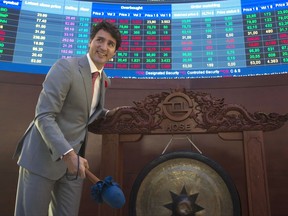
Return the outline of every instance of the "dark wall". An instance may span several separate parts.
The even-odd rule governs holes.
[[[132,101],[138,101],[151,94],[164,91],[168,92],[177,88],[206,92],[217,98],[224,98],[226,104],[239,104],[245,107],[251,113],[259,111],[267,113],[275,112],[281,114],[288,114],[288,75],[278,75],[274,76],[212,79],[172,80],[136,80],[112,79],[112,88],[108,91],[106,102],[108,108],[125,105],[134,105]],[[16,161],[11,159],[18,139],[20,138],[29,123],[33,118],[35,105],[45,76],[17,73],[0,72],[0,126],[1,142],[0,146],[1,156],[0,160],[1,172],[0,186],[2,196],[0,197],[1,215],[13,215],[18,170]],[[288,209],[287,203],[288,189],[286,185],[288,181],[288,168],[287,164],[288,158],[288,122],[282,127],[277,130],[264,133],[266,162],[271,209],[273,216],[287,215]],[[247,215],[247,199],[245,179],[245,172],[243,158],[243,148],[241,142],[225,142],[215,135],[194,135],[190,137],[204,154],[219,163],[229,173],[236,185],[240,195],[243,208],[243,215]],[[171,137],[148,136],[136,143],[125,143],[124,148],[125,155],[124,162],[124,192],[128,198],[133,184],[141,169],[151,161],[159,156]],[[89,143],[86,154],[93,172],[98,175],[101,157],[101,136],[89,133]],[[90,183],[85,180],[80,216],[97,215],[97,204],[93,203],[90,196]],[[196,151],[186,142],[180,141],[171,146],[167,151],[174,151],[182,149]],[[128,204],[123,209],[128,212]]]

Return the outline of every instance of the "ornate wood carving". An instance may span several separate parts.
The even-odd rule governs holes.
[[[288,114],[282,115],[275,113],[268,113],[258,112],[250,113],[242,106],[235,104],[225,104],[223,98],[213,98],[210,94],[202,92],[188,91],[185,89],[177,89],[170,92],[163,92],[150,95],[142,100],[134,102],[135,106],[127,107],[120,107],[113,116],[93,122],[89,127],[89,131],[100,134],[132,134],[136,133],[147,134],[163,134],[167,133],[171,134],[184,133],[206,133],[229,132],[250,131],[254,130],[269,131],[280,128],[288,119]]]

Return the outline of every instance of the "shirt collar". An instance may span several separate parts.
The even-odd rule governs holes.
[[[96,72],[94,71],[98,71],[100,76],[101,77],[103,69],[103,67],[100,69],[99,70],[91,59],[89,53],[87,53],[87,56],[90,67],[91,73]]]

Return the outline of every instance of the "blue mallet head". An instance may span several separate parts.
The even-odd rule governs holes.
[[[115,182],[113,180],[111,176],[107,176],[104,180],[99,181],[91,187],[91,194],[94,200],[98,203],[103,203],[103,202],[107,203],[110,207],[115,208],[121,208],[125,203],[125,197],[119,185]]]

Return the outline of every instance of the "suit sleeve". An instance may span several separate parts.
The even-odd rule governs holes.
[[[47,75],[43,84],[43,88],[39,96],[36,108],[35,120],[35,124],[37,128],[45,142],[52,155],[52,160],[57,160],[61,155],[67,151],[72,148],[68,141],[67,141],[56,120],[58,115],[61,111],[64,102],[67,95],[69,91],[72,80],[72,74],[67,61],[63,60],[58,60],[51,68]]]

